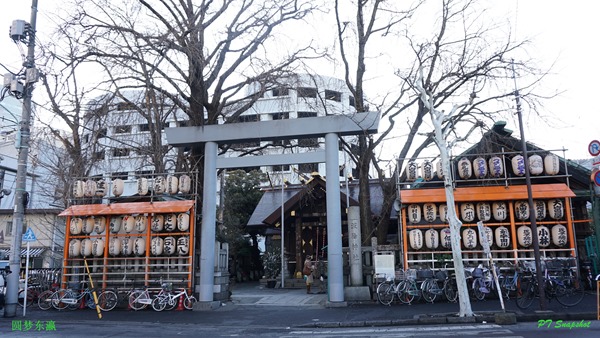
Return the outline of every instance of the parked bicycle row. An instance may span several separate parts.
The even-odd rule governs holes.
[[[433,303],[438,300],[457,302],[458,295],[456,277],[453,270],[409,269],[410,270],[397,272],[395,276],[387,276],[383,282],[379,283],[376,290],[377,300],[384,305],[390,305],[395,302],[410,304],[422,300],[429,303]],[[514,298],[519,308],[526,309],[532,304],[534,299],[539,297],[539,291],[535,266],[533,262],[522,262],[517,266],[511,265],[496,269],[498,284],[494,280],[492,270],[482,266],[465,268],[465,275],[469,294],[471,299],[480,301],[500,295],[506,299]],[[575,306],[582,300],[585,294],[584,284],[578,277],[573,269],[570,261],[566,259],[556,259],[543,262],[542,268],[545,296],[550,300],[555,299],[564,306]],[[499,293],[496,284],[501,289]]]

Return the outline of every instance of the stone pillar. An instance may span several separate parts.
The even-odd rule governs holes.
[[[343,266],[342,248],[341,215],[340,187],[339,176],[339,167],[338,148],[339,144],[338,135],[334,133],[329,133],[325,135],[326,167],[326,172],[327,234],[328,246],[327,250],[328,264],[328,300],[332,303],[344,303]]]
[[[357,206],[348,207],[348,220],[349,242],[349,249],[350,277],[352,286],[361,286],[363,283],[362,256],[361,241],[360,212],[360,208]]]
[[[217,173],[216,169],[217,155],[217,143],[208,141],[205,146],[204,177],[202,215],[201,242],[200,279],[199,302],[213,302],[214,278],[215,246],[216,224],[216,201]]]

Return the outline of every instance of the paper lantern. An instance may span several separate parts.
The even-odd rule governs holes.
[[[177,252],[179,256],[188,255],[189,253],[189,237],[185,236],[184,236],[177,238]]]
[[[158,237],[154,237],[151,241],[151,254],[155,256],[158,256],[162,254],[163,253],[164,245],[164,241],[162,238]]]
[[[480,221],[485,222],[489,221],[491,218],[491,208],[489,203],[483,202],[479,202],[481,203],[477,203],[477,217]]]
[[[492,204],[492,208],[493,214],[492,212],[493,218],[497,221],[503,221],[506,219],[507,215],[507,206],[505,202],[499,201],[501,202],[495,202]]]
[[[106,194],[108,187],[109,183],[105,180],[99,180],[96,185],[96,189],[95,196],[98,197],[104,197]]]
[[[167,214],[165,215],[164,224],[164,230],[170,232],[174,231],[176,228],[176,220],[177,216],[174,214]]]
[[[549,154],[544,157],[544,167],[546,175],[556,175],[559,173],[560,167],[559,157],[553,154]]]
[[[83,224],[82,231],[85,234],[90,234],[93,232],[94,228],[94,218],[92,217],[86,217]]]
[[[112,183],[112,192],[114,196],[118,197],[122,195],[124,190],[124,181],[121,179],[115,179]]]
[[[137,191],[138,195],[142,196],[147,195],[148,191],[148,183],[147,178],[138,178],[137,181]]]
[[[551,243],[550,231],[547,227],[542,225],[542,226],[537,226],[539,247],[542,248],[548,247]]]
[[[418,166],[415,161],[409,161],[407,165],[406,171],[407,181],[414,181],[417,179],[418,173],[417,175]]]
[[[440,232],[440,236],[441,242],[442,247],[447,249],[451,248],[451,232],[450,228],[446,227],[447,228],[443,228]]]
[[[498,178],[503,176],[504,174],[504,164],[501,158],[497,156],[492,156],[489,160],[489,176],[494,178]]]
[[[181,213],[177,215],[177,228],[181,231],[187,231],[189,228],[190,218],[189,214],[185,213]]]
[[[97,183],[95,181],[91,180],[86,180],[85,183],[84,192],[84,196],[88,197],[92,197],[95,196],[96,191],[97,187]]]
[[[91,256],[92,252],[92,240],[90,239],[83,239],[81,243],[81,254],[83,257],[87,257]]]
[[[476,178],[481,179],[485,178],[487,175],[488,170],[486,160],[482,157],[477,157],[473,162],[473,171]]]
[[[494,244],[494,233],[492,229],[490,227],[484,226],[483,229],[483,233],[479,233],[479,239],[482,244],[483,242],[483,238],[485,237],[490,247]]]
[[[96,234],[101,234],[105,231],[106,227],[106,218],[102,216],[100,216],[94,218],[94,232],[98,233]]]
[[[477,245],[477,235],[476,231],[470,228],[466,228],[468,229],[464,229],[462,234],[463,244],[466,249],[474,249]]]
[[[475,217],[475,205],[472,203],[467,202],[469,203],[462,203],[460,209],[461,207],[461,217],[464,222],[470,222],[474,221]]]
[[[534,200],[534,209],[536,220],[543,220],[545,217],[546,219],[546,205],[544,201],[540,200]]]
[[[73,189],[73,196],[76,198],[80,198],[84,196],[84,193],[85,185],[84,181],[78,180],[74,182]]]
[[[109,255],[113,256],[117,256],[120,254],[121,250],[121,239],[120,239],[117,237],[111,237],[109,241]]]
[[[146,248],[146,242],[144,237],[137,237],[134,242],[134,244],[133,253],[137,256],[142,256],[145,254]]]
[[[77,239],[72,239],[69,244],[69,257],[77,257],[81,255],[81,241]]]
[[[529,156],[529,165],[530,173],[533,175],[538,175],[542,174],[544,170],[544,166],[542,157],[536,154]]]
[[[439,179],[443,179],[444,178],[442,165],[442,161],[440,160],[436,162],[436,174]]]
[[[425,244],[428,249],[437,249],[439,245],[439,236],[438,232],[434,229],[430,229],[426,231],[425,232]]]
[[[133,249],[134,245],[133,240],[128,236],[121,238],[121,251],[124,256],[129,256],[133,253]]]
[[[447,204],[441,204],[439,207],[440,220],[445,223],[447,222],[448,212]]]
[[[139,215],[135,217],[135,229],[137,232],[142,233],[146,231],[147,221],[147,217],[144,215]]]
[[[75,218],[71,218],[70,227],[70,233],[73,235],[77,235],[81,234],[83,226],[83,219],[82,219],[78,217],[73,217]]]
[[[421,168],[421,176],[425,181],[429,181],[432,179],[433,179],[434,174],[433,165],[430,161],[426,160],[425,160],[422,165]]]
[[[437,214],[437,209],[435,204],[433,203],[425,203],[423,206],[423,218],[428,222],[434,222],[436,218]]]
[[[92,255],[97,257],[105,255],[104,254],[104,241],[101,239],[97,238],[93,240],[92,245]]]
[[[469,179],[472,175],[472,168],[471,163],[467,158],[463,157],[458,162],[458,173],[460,178],[465,179]]]
[[[164,193],[166,189],[165,185],[165,181],[164,177],[159,176],[154,179],[153,190],[154,190],[154,194],[162,194]]]
[[[532,232],[529,226],[523,226],[525,225],[521,226],[517,229],[517,239],[520,246],[525,247],[529,247],[532,243]]]
[[[135,217],[130,215],[127,215],[123,217],[123,230],[126,232],[124,233],[129,233],[133,231],[135,227]]]
[[[557,224],[552,227],[552,242],[555,246],[562,247],[566,245],[568,241],[567,232],[567,228],[561,224]]]
[[[553,219],[558,220],[562,219],[564,216],[564,209],[562,200],[558,199],[552,199],[547,201],[548,207],[548,212],[549,216]]]
[[[178,190],[178,179],[177,177],[172,175],[168,175],[166,181],[166,192],[169,194],[177,194]]]
[[[176,251],[176,240],[174,237],[170,236],[164,238],[164,253],[167,255],[173,255]]]
[[[122,224],[123,220],[121,216],[113,216],[115,217],[111,217],[110,224],[110,232],[114,234],[118,233],[120,231]]]
[[[410,245],[412,249],[417,250],[421,249],[423,245],[423,234],[421,230],[417,229],[414,229],[409,232],[409,237]]]
[[[410,223],[419,223],[421,220],[421,209],[419,205],[415,204],[412,204],[408,206],[408,218]]]
[[[152,216],[151,230],[155,232],[159,232],[163,230],[164,224],[164,216],[159,214]]]
[[[498,247],[502,249],[507,248],[511,245],[510,239],[510,234],[508,228],[504,227],[505,226],[501,226],[496,228],[495,233],[495,242]]]
[[[181,175],[179,179],[179,191],[184,194],[186,194],[190,192],[191,188],[191,178],[187,175]]]
[[[516,176],[524,176],[525,174],[525,164],[524,159],[522,155],[516,155],[511,160],[513,172]]]
[[[519,220],[523,221],[526,220],[530,218],[528,201],[519,201],[515,202],[515,217]]]

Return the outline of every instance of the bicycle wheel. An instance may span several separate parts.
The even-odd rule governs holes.
[[[129,296],[128,303],[129,301],[129,307],[135,311],[142,310],[146,308],[148,304],[138,302],[143,299],[148,299],[148,295],[145,291],[139,290],[134,290]]]
[[[185,299],[184,297],[183,306],[188,310],[192,310],[193,308],[193,306],[196,301],[195,297],[193,296],[188,296],[186,295]]]
[[[583,283],[579,283],[571,281],[564,281],[564,284],[560,285],[557,285],[556,292],[556,297],[558,302],[562,305],[568,307],[576,306],[578,304],[583,300],[585,294],[585,290],[583,286]]]
[[[421,288],[423,298],[426,302],[433,303],[437,297],[436,290],[438,287],[436,281],[432,279],[427,279],[429,280],[424,281],[422,285],[422,290]]]
[[[27,301],[25,302],[25,290],[20,290],[18,294],[18,305],[22,307],[23,307],[24,303],[26,303],[26,306],[31,306],[34,302],[35,295],[34,294],[35,291],[31,290],[28,290],[27,297]]]
[[[110,311],[116,307],[118,301],[118,297],[116,293],[110,290],[103,290],[98,297],[98,304],[101,310],[104,311]]]
[[[410,281],[401,281],[396,285],[395,292],[396,296],[402,304],[410,304],[414,299],[414,295],[410,294],[407,290],[407,289],[411,283]]]
[[[516,299],[516,303],[517,307],[524,310],[530,307],[535,297],[536,290],[536,286],[533,282],[529,282],[528,284],[524,286],[518,294],[517,298]],[[522,285],[523,287],[523,282]]]
[[[393,302],[395,290],[394,285],[388,282],[383,282],[378,285],[377,290],[377,298],[380,303],[384,305],[388,305],[388,306]]]
[[[67,309],[74,310],[79,306],[79,302],[76,300],[74,304],[70,303],[77,298],[73,291],[66,289],[62,289],[57,291],[52,295],[51,302],[53,307],[58,310],[62,310]],[[69,300],[66,302],[63,300]]]
[[[168,299],[167,297],[155,297],[152,301],[151,305],[154,310],[159,312],[164,310],[167,305]]]
[[[38,305],[41,310],[47,310],[51,308],[52,308],[52,302],[51,300],[53,295],[55,291],[49,290],[47,290],[43,292],[38,296]]]
[[[168,311],[175,309],[178,304],[179,299],[178,298],[174,298],[168,297],[166,303],[165,309]]]
[[[446,299],[450,302],[457,302],[457,296],[458,298],[456,281],[454,279],[450,279],[445,281],[444,286],[444,292]]]
[[[481,301],[484,300],[486,293],[483,291],[485,287],[485,283],[482,278],[476,278],[473,282],[472,286],[473,294],[476,299]]]

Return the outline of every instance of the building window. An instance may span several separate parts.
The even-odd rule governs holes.
[[[140,133],[141,132],[145,132],[150,130],[149,125],[150,124],[146,123],[144,124],[140,124],[138,125]]]
[[[319,146],[319,142],[318,138],[307,138],[303,139],[298,139],[298,146],[303,147],[315,148]]]
[[[280,113],[276,113],[270,114],[273,121],[274,120],[278,120],[289,119],[289,113],[287,112],[278,112]]]
[[[289,89],[284,87],[279,87],[281,88],[276,88],[272,90],[272,95],[273,97],[284,96],[288,96],[289,94]]]
[[[115,129],[115,134],[131,133],[131,131],[132,129],[130,125],[124,125],[120,126],[116,126]]]
[[[107,137],[107,128],[102,128],[98,130],[97,135],[97,139],[101,139],[102,138]]]
[[[298,170],[303,173],[307,173],[318,172],[318,163],[304,163],[298,165]]]
[[[278,172],[285,171],[283,172],[290,171],[290,165],[275,165],[273,166],[272,167],[272,171]]]
[[[353,107],[355,107],[355,98],[353,96],[349,96],[349,105]]]
[[[89,141],[89,134],[85,134],[83,138],[83,144],[87,144]]]
[[[317,112],[307,112],[299,111],[297,116],[299,117],[297,118],[302,118],[317,117]]]
[[[325,90],[325,99],[327,100],[331,100],[339,102],[341,102],[341,93],[336,91],[329,90]]]
[[[114,179],[118,179],[127,180],[128,178],[128,173],[126,172],[115,172],[111,174],[111,177],[114,181]]]
[[[132,103],[124,102],[122,102],[117,104],[117,111],[134,110],[136,109],[136,105]]]
[[[11,221],[7,221],[6,224],[6,232],[5,230],[6,236],[12,236],[13,224],[13,222]]]
[[[239,168],[237,169],[242,170],[246,173],[249,173],[253,171],[257,171],[260,172],[260,167],[241,167],[243,168]]]
[[[272,144],[278,146],[287,146],[291,145],[291,141],[288,139],[278,139],[273,141]]]
[[[298,87],[297,90],[297,95],[298,97],[311,98],[316,98],[317,96],[317,90],[316,88],[304,87]]]
[[[154,171],[150,170],[147,170],[143,171],[137,171],[135,172],[135,176],[136,178],[140,178],[144,177],[146,178],[150,178],[154,177]]]
[[[257,122],[258,120],[258,115],[256,114],[253,114],[249,115],[241,115],[237,118],[237,122],[241,123],[252,122]]]
[[[190,125],[190,121],[179,121],[178,124],[179,127],[186,127]]]
[[[113,157],[122,157],[129,156],[130,153],[130,149],[124,148],[116,148],[112,150],[113,154]]]
[[[97,151],[93,153],[92,158],[93,161],[104,160],[105,158],[105,151],[103,150],[99,151]]]

